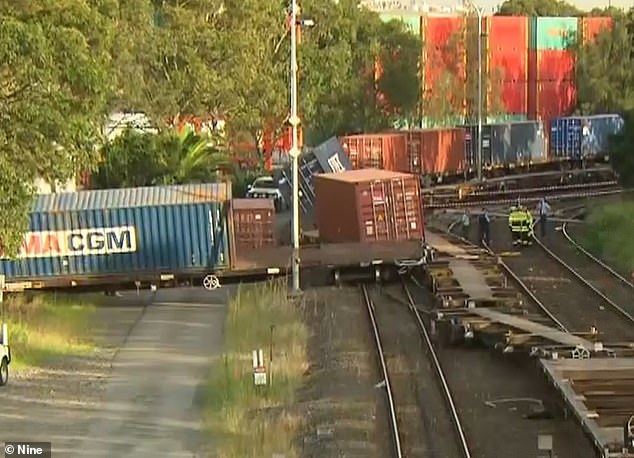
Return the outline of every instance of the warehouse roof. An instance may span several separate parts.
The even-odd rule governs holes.
[[[220,183],[162,186],[80,191],[74,192],[38,195],[35,200],[32,212],[50,212],[115,208],[125,208],[187,204],[215,201],[225,201],[231,198],[230,189],[231,184]]]

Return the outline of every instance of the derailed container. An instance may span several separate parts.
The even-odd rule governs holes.
[[[546,137],[542,121],[525,121],[521,122],[498,124],[486,124],[482,126],[482,135],[483,141],[482,146],[483,166],[490,167],[503,167],[542,162],[546,160]],[[477,163],[478,126],[467,126],[466,154],[468,167],[475,170]]]
[[[415,175],[372,169],[366,169],[330,174],[315,175],[316,203],[316,212],[320,238],[322,242],[332,243],[347,242],[358,242],[363,243],[417,240],[423,238],[423,218],[419,180]]]
[[[441,129],[424,129],[407,131],[408,154],[410,162],[409,172],[420,175],[434,174],[441,175],[450,175],[460,173],[465,169],[465,130],[461,128],[445,128]]]
[[[273,199],[232,199],[231,205],[233,244],[237,253],[246,250],[275,245],[275,207]]]
[[[393,133],[353,135],[341,137],[340,141],[343,149],[349,157],[353,169],[375,168],[393,171],[405,172],[409,171],[409,165],[406,134],[400,133]]]
[[[624,125],[624,119],[619,114],[604,114],[600,115],[563,117],[550,119],[550,153],[552,157],[563,158],[584,158],[605,156],[609,155],[609,136],[620,133]]]
[[[41,195],[36,197],[30,216],[29,228],[17,259],[1,259],[0,270],[9,280],[24,281],[41,281],[49,285],[70,286],[75,284],[102,283],[177,274],[201,273],[229,267],[228,220],[227,216],[228,202],[231,197],[231,185],[227,183],[97,190]]]

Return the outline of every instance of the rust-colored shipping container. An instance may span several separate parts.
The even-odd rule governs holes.
[[[362,243],[408,241],[422,239],[424,230],[424,225],[419,180],[414,175],[375,169],[366,169],[327,174],[321,174],[314,177],[316,200],[316,216],[321,241],[329,243],[358,242]]]
[[[410,162],[409,172],[417,175],[428,174],[435,174],[448,175],[463,171],[465,164],[465,129],[459,128],[444,128],[440,129],[427,129],[407,131],[408,154]]]
[[[243,251],[275,245],[275,207],[272,199],[234,199],[231,201],[232,223],[233,227],[232,234],[233,238],[231,242],[238,255]]]
[[[354,135],[341,137],[340,140],[342,147],[348,156],[354,169],[375,168],[394,171],[407,172],[409,168],[406,137],[403,133],[386,133],[382,134],[374,134]]]

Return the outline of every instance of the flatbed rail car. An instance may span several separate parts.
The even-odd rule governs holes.
[[[289,267],[291,249],[287,246],[265,246],[253,249],[236,249],[231,208],[231,188],[229,183],[189,185],[82,191],[37,196],[30,216],[30,223],[17,257],[0,259],[0,273],[6,276],[5,291],[60,288],[118,288],[153,285],[173,285],[185,282],[215,288],[222,277],[256,277],[286,273]],[[370,244],[354,243],[315,245],[302,248],[302,267],[365,266],[392,262],[396,258],[409,258],[418,256],[420,241]]]

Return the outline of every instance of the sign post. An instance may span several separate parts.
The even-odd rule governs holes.
[[[265,386],[267,383],[267,379],[266,368],[264,363],[263,354],[263,349],[253,350],[253,364],[254,382],[255,386]]]

